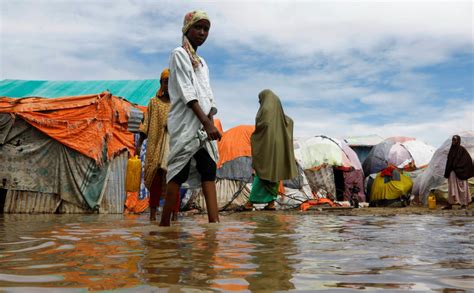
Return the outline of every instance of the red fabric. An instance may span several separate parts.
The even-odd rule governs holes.
[[[0,98],[0,113],[12,113],[20,117],[37,129],[52,138],[84,155],[93,159],[99,164],[106,160],[111,158],[117,153],[123,150],[128,150],[132,155],[134,151],[134,141],[133,134],[127,130],[129,113],[132,106],[129,102],[113,96],[108,91],[100,94],[71,97],[53,98],[24,98],[20,99],[10,98]],[[102,156],[105,145],[107,149],[106,157]]]
[[[364,191],[364,174],[362,170],[355,170],[347,172],[343,172],[344,182],[344,192],[343,197],[345,202],[350,200],[352,195],[351,188],[355,186],[359,188],[359,191],[357,195],[360,202],[364,202],[366,201]]]
[[[393,171],[397,168],[395,166],[391,165],[388,166],[388,167],[381,171],[381,176],[384,177],[392,177],[392,175]]]

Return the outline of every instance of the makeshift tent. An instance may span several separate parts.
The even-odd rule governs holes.
[[[422,141],[409,137],[392,137],[384,140],[373,148],[363,163],[363,168],[365,176],[377,173],[387,168],[390,164],[402,169],[413,171],[414,170],[425,168],[429,162],[434,153],[435,149],[434,147]]]
[[[255,129],[255,127],[251,125],[240,125],[226,131],[218,143],[219,159],[217,166],[217,178],[221,179],[236,180],[246,182],[252,182],[252,176],[253,170],[251,165],[252,161],[250,138]]]
[[[413,193],[414,195],[418,195],[421,201],[425,204],[427,204],[427,200],[429,193],[433,190],[435,194],[443,197],[446,199],[448,195],[447,179],[444,178],[444,174],[447,160],[447,156],[452,142],[452,137],[449,137],[435,152],[425,171],[416,178],[414,182]],[[469,153],[474,160],[474,131],[466,131],[459,134],[461,138],[461,144]],[[474,195],[474,177],[468,180],[472,195]]]
[[[344,142],[348,144],[354,151],[357,155],[358,157],[360,162],[363,162],[370,152],[374,146],[380,143],[384,140],[381,136],[374,134],[373,135],[359,136],[352,136],[344,138]]]
[[[240,125],[225,131],[221,139],[218,143],[219,157],[216,182],[218,205],[220,209],[231,209],[236,208],[246,203],[251,189],[251,183],[253,180],[253,175],[250,139],[255,127],[250,125]],[[298,207],[304,201],[313,197],[310,190],[301,168],[298,169],[301,171],[297,177],[292,180],[285,181],[285,196],[281,196],[276,200],[280,208],[289,208]],[[205,209],[205,199],[200,189],[192,191],[188,194],[189,199],[185,204],[188,208],[193,206],[203,210]]]
[[[316,193],[323,191],[330,199],[349,200],[352,194],[351,189],[355,187],[359,188],[358,197],[360,201],[365,201],[365,196],[363,192],[363,174],[360,162],[355,152],[345,143],[339,140],[325,136],[315,136],[315,137],[296,139],[294,143],[295,149],[295,155],[298,163],[302,167],[313,192]]]
[[[28,212],[64,212],[68,213],[97,212],[122,213],[125,195],[124,184],[125,167],[129,152],[134,153],[133,134],[127,130],[132,107],[129,102],[105,92],[100,94],[58,98],[54,99],[40,98],[0,98],[0,161],[7,163],[0,165],[0,179],[2,183],[2,189],[7,191],[4,211],[17,213]]]

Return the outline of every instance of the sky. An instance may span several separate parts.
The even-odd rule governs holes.
[[[206,10],[211,20],[211,30],[206,43],[197,50],[209,65],[212,85],[224,130],[242,124],[253,124],[258,107],[258,93],[264,89],[271,89],[280,97],[286,114],[294,120],[294,137],[325,135],[339,138],[377,134],[385,138],[392,136],[413,136],[436,147],[455,133],[474,130],[474,62],[473,3],[469,1],[320,1],[190,1],[86,0],[79,1],[39,0],[0,0],[0,79],[65,80],[158,79],[163,68],[167,67],[170,51],[181,44],[181,30],[184,14],[192,10]]]

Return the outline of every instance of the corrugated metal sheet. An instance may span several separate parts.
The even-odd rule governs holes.
[[[5,213],[56,213],[54,212],[63,213],[77,213],[81,214],[86,213],[92,213],[93,210],[83,209],[72,204],[61,200],[59,195],[51,193],[44,193],[29,191],[24,191],[8,190],[7,192],[4,210]]]
[[[130,116],[128,120],[128,131],[133,132],[138,132],[139,130],[140,125],[143,119],[143,113],[140,109],[134,108],[132,107],[130,110]]]
[[[147,106],[149,99],[154,96],[156,92],[160,87],[160,83],[158,79],[148,79],[146,80],[102,80],[80,81],[39,81],[17,80],[4,80],[0,81],[0,97],[11,97],[15,98],[35,96],[39,97],[52,98],[66,96],[73,96],[89,94],[97,94],[107,90],[116,96],[123,97],[129,101],[143,106]]]
[[[54,213],[58,208],[61,202],[61,200],[57,194],[26,191],[8,190],[6,196],[4,210],[5,213]]]
[[[125,188],[125,182],[126,166],[128,158],[128,152],[124,152],[114,158],[109,167],[109,171],[102,197],[100,213],[123,213],[126,195]]]

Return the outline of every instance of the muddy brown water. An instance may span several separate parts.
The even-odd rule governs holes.
[[[361,290],[403,292],[448,291],[452,289],[474,292],[474,224],[471,216],[408,215],[396,216],[350,216],[269,212],[257,212],[223,215],[221,224],[207,224],[205,215],[181,217],[179,223],[167,229],[150,223],[145,215],[0,215],[0,291],[13,292],[83,292],[88,290],[128,292],[183,291],[273,291],[299,290],[308,291]]]

